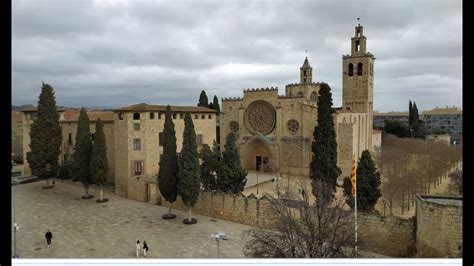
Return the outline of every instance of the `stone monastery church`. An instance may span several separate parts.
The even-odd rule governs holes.
[[[250,171],[279,172],[290,175],[309,176],[309,169],[311,158],[311,147],[314,129],[317,124],[317,104],[320,82],[313,82],[313,70],[307,58],[300,69],[300,82],[286,85],[284,96],[279,94],[278,88],[245,89],[242,98],[226,98],[222,100],[221,131],[221,141],[230,132],[237,133],[241,162],[244,168]],[[351,55],[343,55],[342,72],[343,103],[341,108],[336,108],[334,119],[336,129],[338,148],[338,164],[342,171],[341,177],[349,176],[353,154],[359,157],[363,150],[374,151],[375,147],[380,147],[381,133],[373,130],[373,86],[374,74],[373,70],[374,56],[366,51],[367,38],[363,34],[363,27],[359,24],[355,29],[355,36],[351,38]]]
[[[245,89],[241,98],[230,98],[222,99],[222,112],[219,116],[214,110],[203,107],[191,106],[171,106],[176,133],[178,153],[181,149],[185,113],[190,113],[195,127],[198,147],[204,144],[212,145],[213,141],[217,139],[216,132],[220,132],[221,148],[229,131],[237,134],[241,163],[246,170],[285,174],[291,176],[309,176],[309,169],[314,128],[317,124],[317,104],[320,82],[313,82],[313,70],[307,57],[300,69],[300,82],[286,85],[285,94],[280,96],[277,88]],[[91,133],[95,133],[95,121],[100,118],[104,122],[109,170],[108,183],[113,184],[117,195],[141,201],[153,201],[158,195],[156,176],[163,151],[162,135],[164,124],[165,105],[154,105],[140,103],[108,111],[88,111],[91,124]],[[342,57],[342,80],[343,98],[342,107],[335,109],[334,119],[338,146],[338,164],[342,171],[341,177],[349,176],[351,169],[352,155],[360,156],[363,150],[375,151],[381,144],[381,133],[372,129],[373,117],[374,56],[366,50],[367,39],[363,33],[363,27],[359,24],[355,29],[355,34],[351,39],[351,53]],[[79,109],[59,110],[63,137],[60,161],[62,165],[74,152],[75,139]],[[23,110],[23,143],[24,159],[30,148],[29,130],[36,114],[36,109]],[[31,171],[25,159],[24,174],[30,175]]]

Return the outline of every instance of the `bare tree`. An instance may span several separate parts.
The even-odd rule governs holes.
[[[390,135],[385,135],[381,152],[377,157],[382,180],[382,198],[388,201],[391,212],[394,206],[400,207],[402,216],[406,210],[410,212],[410,207],[414,206],[415,202],[415,195],[418,193],[430,193],[433,186],[435,188],[443,182],[441,178],[451,171],[454,165],[458,164],[462,159],[461,148],[457,146],[450,146],[443,142],[428,141],[417,139],[400,138]]]
[[[293,194],[284,200],[282,199],[270,198],[270,205],[273,217],[268,218],[275,220],[275,230],[253,229],[244,232],[243,237],[246,242],[243,250],[246,257],[263,258],[319,258],[352,257],[355,255],[354,230],[354,218],[352,213],[342,209],[344,203],[342,199],[330,202],[325,202],[321,200],[317,200],[315,204],[311,205],[308,202],[307,192],[297,195]],[[324,185],[320,183],[319,190],[323,191]]]

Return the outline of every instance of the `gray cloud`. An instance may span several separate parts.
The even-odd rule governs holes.
[[[350,54],[350,39],[354,34],[355,18],[360,16],[368,42],[368,51],[375,55],[375,109],[382,111],[407,109],[408,99],[414,100],[421,110],[448,105],[461,106],[462,98],[462,32],[461,1],[435,1],[431,0],[409,1],[345,1],[224,1],[129,1],[43,0],[38,1],[20,0],[12,2],[12,104],[36,104],[42,80],[55,88],[58,104],[70,106],[103,106],[112,107],[144,102],[159,104],[195,105],[201,89],[205,89],[209,97],[239,97],[244,88],[278,86],[282,95],[285,85],[299,80],[299,70],[308,49],[308,56],[313,67],[313,80],[327,82],[333,88],[333,102],[338,107],[341,103],[341,86],[342,54]]]

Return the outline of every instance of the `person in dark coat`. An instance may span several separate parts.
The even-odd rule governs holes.
[[[148,249],[148,246],[145,240],[143,243],[144,258],[145,257],[147,256]]]
[[[51,243],[51,239],[53,238],[52,234],[48,228],[46,235],[45,233],[45,237],[47,241],[47,246],[50,247]]]

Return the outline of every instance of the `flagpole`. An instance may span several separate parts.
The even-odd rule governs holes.
[[[355,202],[355,256],[357,259],[357,246],[358,242],[357,235],[358,226],[357,219],[358,221],[357,214],[357,185],[356,183]]]
[[[356,165],[356,159],[355,154],[353,154],[352,167],[351,176],[352,190],[352,194],[354,197],[354,201],[355,221],[355,257],[357,257],[357,244],[358,246],[357,233],[358,228],[357,219],[357,184]]]

